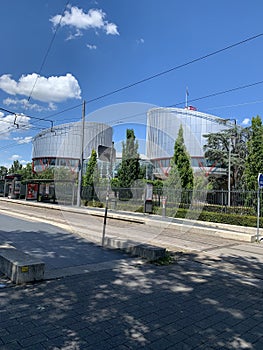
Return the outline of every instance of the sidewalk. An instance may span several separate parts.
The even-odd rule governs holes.
[[[261,350],[263,346],[263,329],[262,312],[263,308],[262,289],[262,281],[251,279],[229,272],[223,272],[219,269],[195,262],[186,258],[172,265],[161,267],[148,264],[132,266],[127,263],[116,264],[115,268],[25,286],[0,289],[0,349],[64,350],[141,349],[169,350],[180,349],[188,350],[199,349],[250,349]]]
[[[68,350],[133,349],[177,349],[256,349],[261,350],[263,346],[263,310],[262,287],[263,253],[261,244],[246,243],[198,234],[194,236],[186,232],[183,238],[170,227],[154,238],[168,237],[175,246],[186,240],[189,248],[184,254],[175,255],[174,263],[167,266],[159,266],[122,256],[116,257],[116,252],[107,252],[110,258],[99,263],[86,260],[89,264],[73,267],[79,271],[70,271],[70,261],[65,267],[60,266],[64,271],[63,278],[50,279],[40,283],[21,286],[8,285],[4,288],[0,288],[0,349]],[[80,249],[84,238],[75,238],[53,226],[54,234],[46,232],[41,245],[45,242],[54,250],[60,241],[60,249],[74,249],[76,243]],[[145,225],[120,221],[114,229],[118,232],[124,230],[145,231]],[[69,218],[77,221],[82,232],[93,226],[92,220],[81,223],[79,213],[73,213]],[[43,206],[39,209],[43,219],[50,217],[55,212]],[[28,232],[31,232],[28,244],[33,244],[32,239],[37,236],[32,224],[28,223]],[[55,254],[51,260],[54,267],[59,261]],[[57,215],[51,218],[61,223],[63,218]],[[14,202],[4,202],[7,210]],[[43,231],[44,227],[40,222],[37,227]],[[98,246],[98,255],[105,253]],[[73,257],[77,263],[79,253]],[[79,259],[87,259],[84,255],[79,255]],[[38,214],[36,205],[33,213]],[[13,226],[10,219],[10,231]],[[59,277],[54,275],[49,278]]]

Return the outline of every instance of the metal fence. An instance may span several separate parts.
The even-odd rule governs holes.
[[[230,206],[228,206],[228,198],[229,192],[224,190],[215,190],[211,191],[199,190],[183,190],[167,189],[154,189],[153,194],[153,204],[156,213],[159,213],[164,204],[167,209],[175,209],[182,208],[200,211],[202,210],[218,212],[233,213],[244,215],[256,215],[257,211],[257,191],[230,191]],[[109,195],[109,207],[118,210],[139,211],[143,212],[144,208],[146,188],[144,187],[138,187],[134,188],[115,188],[114,191],[110,188]],[[82,188],[82,199],[89,205],[101,203],[105,204],[108,187],[94,187],[93,189],[89,188]],[[262,193],[260,193],[261,203],[262,201]]]

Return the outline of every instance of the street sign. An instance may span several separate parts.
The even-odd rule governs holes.
[[[263,174],[261,173],[259,173],[258,176],[258,186],[259,188],[263,188]]]

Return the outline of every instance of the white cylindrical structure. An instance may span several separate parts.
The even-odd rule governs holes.
[[[198,168],[201,160],[204,158],[204,152],[203,148],[206,142],[204,135],[212,133],[217,133],[222,130],[229,128],[226,124],[227,120],[215,116],[200,112],[190,107],[188,108],[154,108],[149,110],[147,114],[146,151],[147,158],[151,160],[157,168],[165,174],[169,173],[170,160],[174,153],[174,147],[180,127],[182,124],[183,131],[184,143],[192,161],[193,168]]]
[[[75,123],[63,124],[43,131],[36,135],[33,140],[33,149],[32,158],[34,166],[34,171],[38,172],[42,171],[51,166],[65,166],[70,167],[77,172],[81,155],[80,153],[82,138],[81,139],[82,131],[82,124],[80,121]],[[101,145],[111,147],[112,143],[112,128],[106,124],[93,122],[85,122],[84,139],[84,147],[83,158],[88,159],[93,148],[98,153],[98,146]]]

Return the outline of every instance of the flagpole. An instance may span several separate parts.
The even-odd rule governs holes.
[[[189,92],[188,91],[188,87],[186,87],[185,101],[185,108],[188,108],[188,98]]]

